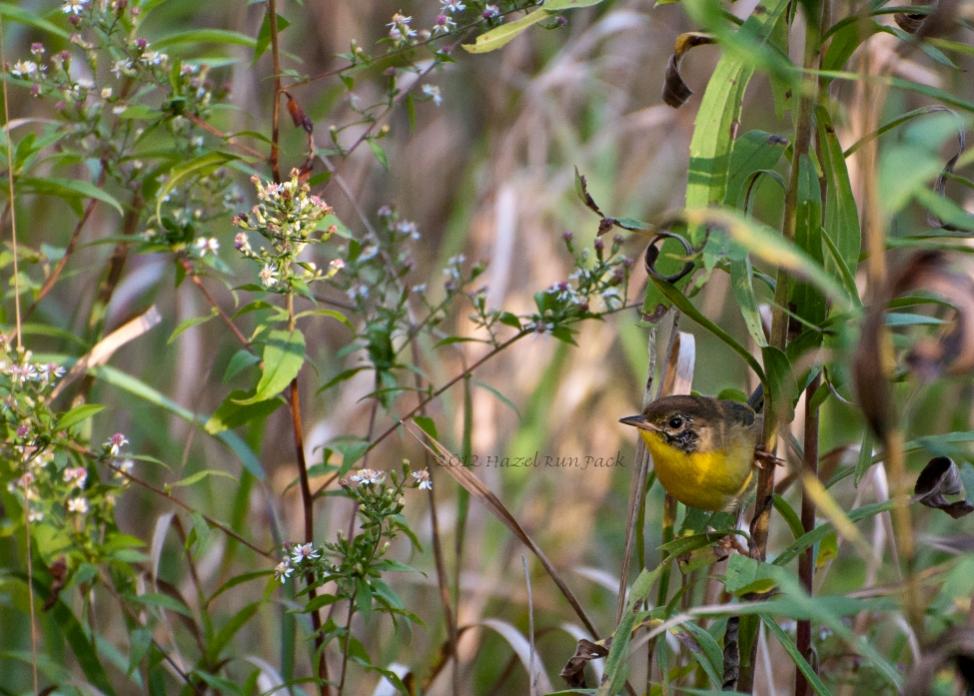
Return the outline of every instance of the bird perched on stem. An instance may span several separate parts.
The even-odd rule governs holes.
[[[776,462],[774,456],[758,448],[763,429],[763,416],[744,403],[699,396],[676,395],[662,398],[650,403],[642,413],[624,418],[619,422],[637,427],[653,458],[655,471],[658,479],[669,494],[686,505],[710,511],[733,511],[739,507],[754,481],[754,470],[769,461]]]

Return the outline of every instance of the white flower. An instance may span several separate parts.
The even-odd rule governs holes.
[[[13,64],[10,69],[11,74],[15,77],[29,77],[36,73],[38,69],[38,65],[32,61],[21,60]]]
[[[382,483],[385,477],[384,472],[366,468],[360,470],[355,473],[350,475],[349,479],[357,485],[377,485]]]
[[[459,0],[440,0],[441,7],[441,11],[449,13],[461,12],[466,9],[466,5]]]
[[[195,240],[195,245],[200,256],[202,257],[209,253],[216,254],[219,249],[219,241],[214,237],[200,237]]]
[[[432,482],[428,470],[412,471],[411,476],[416,482],[416,487],[421,490],[432,490]]]
[[[439,107],[442,103],[442,96],[438,86],[429,84],[423,84],[421,90],[421,92],[432,100],[435,106]]]
[[[128,444],[129,442],[123,433],[114,433],[104,444],[109,447],[110,452],[113,456],[117,456],[121,448]]]
[[[82,466],[66,468],[63,474],[63,479],[65,483],[72,484],[76,487],[83,488],[87,477],[87,470]]]
[[[115,61],[111,70],[111,71],[116,78],[120,79],[123,74],[128,74],[132,71],[133,65],[132,61],[129,59],[121,59]]]
[[[84,11],[90,0],[67,0],[61,8],[63,13],[71,15],[79,15]]]
[[[32,523],[42,521],[44,518],[44,514],[41,510],[31,509],[28,513],[28,521]]]
[[[289,564],[288,560],[284,560],[277,565],[274,570],[274,574],[281,584],[284,584],[287,579],[292,574],[294,569]]]
[[[103,87],[100,93],[101,98],[106,100],[111,98],[114,90],[110,87]]]
[[[67,508],[68,512],[84,515],[88,512],[88,504],[85,498],[80,496],[69,499],[67,503]]]
[[[269,264],[265,264],[259,273],[259,280],[264,287],[270,287],[274,285],[277,279],[277,275],[275,269]]]
[[[320,557],[320,551],[314,549],[313,545],[309,542],[304,544],[295,546],[291,553],[291,559],[293,563],[297,564],[309,559],[314,559]]]
[[[432,35],[446,34],[456,29],[457,25],[456,21],[453,18],[446,14],[441,14],[436,17],[432,30]]]
[[[500,11],[497,5],[491,4],[487,4],[484,9],[482,13],[482,17],[486,19],[494,19],[500,17]]]

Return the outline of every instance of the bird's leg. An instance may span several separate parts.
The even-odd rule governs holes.
[[[754,455],[754,464],[756,468],[763,470],[770,466],[781,466],[786,462],[774,454],[762,448],[756,448]]]

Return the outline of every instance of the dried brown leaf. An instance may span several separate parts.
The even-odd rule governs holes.
[[[679,35],[674,42],[674,50],[668,61],[665,74],[662,96],[665,103],[674,108],[680,108],[689,98],[693,93],[683,79],[679,72],[680,63],[684,55],[692,48],[699,45],[715,43],[715,38],[711,35],[699,32],[688,32]]]
[[[585,639],[580,639],[577,644],[575,653],[569,660],[559,674],[571,688],[586,688],[584,670],[589,661],[606,657],[610,650],[603,644],[607,641],[594,642]]]
[[[967,515],[974,511],[974,506],[966,498],[966,492],[957,466],[950,458],[941,456],[930,460],[918,476],[914,491],[914,501],[928,507],[939,509],[956,519]],[[963,496],[960,501],[949,502],[946,496],[959,496]]]

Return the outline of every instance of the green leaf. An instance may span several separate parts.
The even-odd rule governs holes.
[[[6,2],[0,3],[0,17],[24,24],[49,33],[59,37],[65,40],[69,40],[69,33],[60,27],[41,17],[36,9],[32,10],[27,10]]]
[[[217,151],[211,151],[171,168],[167,173],[165,184],[156,193],[155,220],[161,220],[161,208],[167,195],[183,182],[193,176],[203,176],[210,173],[229,162],[241,159],[236,154]]]
[[[806,678],[814,691],[822,696],[830,696],[831,692],[816,674],[814,669],[801,654],[797,647],[791,639],[771,616],[762,615],[761,619],[765,626],[778,641],[792,659],[796,666]]]
[[[252,353],[247,348],[242,348],[233,355],[228,363],[223,375],[222,381],[226,383],[231,380],[244,369],[260,362],[260,358]]]
[[[245,399],[237,399],[236,403],[246,405],[268,400],[282,392],[298,374],[305,360],[305,344],[303,335],[298,329],[292,331],[278,330],[271,331],[265,341],[262,357],[263,371],[253,396]]]
[[[720,227],[736,242],[757,258],[809,281],[821,290],[843,309],[849,308],[851,302],[843,287],[832,278],[821,265],[793,243],[783,237],[776,231],[754,219],[745,217],[736,211],[712,208],[706,209],[686,210],[685,215],[688,222],[694,225]]]
[[[127,600],[152,608],[158,608],[164,610],[168,610],[192,618],[192,613],[183,602],[169,595],[158,593],[146,593],[139,595],[126,595]]]
[[[542,8],[551,12],[565,10],[575,9],[597,5],[605,0],[544,0]]]
[[[753,130],[745,133],[733,141],[727,185],[723,201],[729,207],[743,209],[744,197],[749,180],[756,172],[772,170],[776,167],[787,144],[787,140],[775,134],[760,130]]]
[[[210,476],[224,477],[236,481],[237,477],[225,471],[214,469],[206,469],[195,472],[189,476],[167,485],[172,488],[177,487],[186,487],[191,486],[200,481]]]
[[[256,47],[256,39],[246,34],[228,30],[210,28],[208,29],[195,29],[174,33],[152,41],[152,47],[159,50],[175,45],[204,43],[226,45],[240,45],[250,47]]]
[[[89,373],[101,380],[163,409],[182,419],[200,426],[205,425],[206,419],[191,412],[148,385],[126,373],[106,365],[90,368]],[[216,437],[235,453],[249,473],[259,480],[264,480],[265,477],[261,463],[247,444],[232,432],[223,432]]]
[[[215,308],[207,315],[192,317],[181,322],[170,335],[167,340],[167,345],[171,345],[180,334],[193,327],[198,326],[214,318],[218,314]]]
[[[652,570],[643,569],[633,584],[629,594],[626,610],[621,621],[613,633],[610,651],[605,664],[605,680],[597,691],[598,696],[614,696],[622,692],[628,673],[629,646],[632,638],[632,633],[639,615],[637,608],[639,604],[646,600],[661,571],[662,565]]]
[[[762,382],[766,380],[764,370],[747,348],[746,348],[719,326],[706,317],[672,284],[654,278],[653,282],[665,299],[678,309],[727,345],[745,360]]]
[[[109,205],[121,215],[125,214],[122,207],[117,199],[110,195],[103,189],[89,182],[81,180],[50,177],[41,178],[27,177],[21,177],[17,181],[20,192],[55,196],[67,198],[96,199]]]
[[[349,328],[353,328],[351,322],[343,313],[336,310],[324,308],[306,310],[296,314],[296,319],[307,317],[326,317],[334,319]]]
[[[538,8],[514,21],[500,25],[478,36],[472,44],[462,44],[463,49],[470,53],[480,54],[496,50],[504,46],[515,38],[522,32],[537,23],[552,15],[544,8]]]
[[[422,430],[434,439],[439,439],[437,429],[434,420],[427,416],[415,416],[413,419]]]
[[[742,317],[749,334],[758,346],[762,347],[767,345],[767,340],[763,326],[753,285],[753,270],[749,257],[746,256],[742,259],[732,259],[730,265],[731,287]]]
[[[777,587],[780,578],[785,572],[781,567],[766,563],[762,563],[754,559],[737,554],[733,554],[729,559],[724,582],[725,589],[729,592],[738,595],[767,592]]]
[[[797,187],[797,204],[795,212],[795,243],[818,265],[824,267],[822,243],[822,208],[820,188],[814,165],[807,154],[802,154],[799,160],[799,169]],[[807,322],[817,326],[824,322],[827,312],[825,299],[819,291],[808,282],[799,282],[792,287],[791,298],[796,314]]]
[[[282,400],[274,398],[252,403],[242,404],[238,400],[247,400],[248,391],[236,390],[229,394],[205,424],[204,428],[207,433],[215,435],[224,431],[236,428],[249,422],[267,417],[283,404]]]
[[[382,146],[373,138],[367,138],[366,142],[376,159],[385,171],[389,171],[389,163],[387,154]]]
[[[90,418],[105,408],[102,404],[84,404],[71,409],[60,416],[55,427],[56,430],[65,430]]]
[[[258,35],[254,49],[254,62],[266,51],[270,44],[270,14],[265,12],[264,17]],[[290,26],[290,22],[279,13],[276,18],[278,33],[282,32]]]

